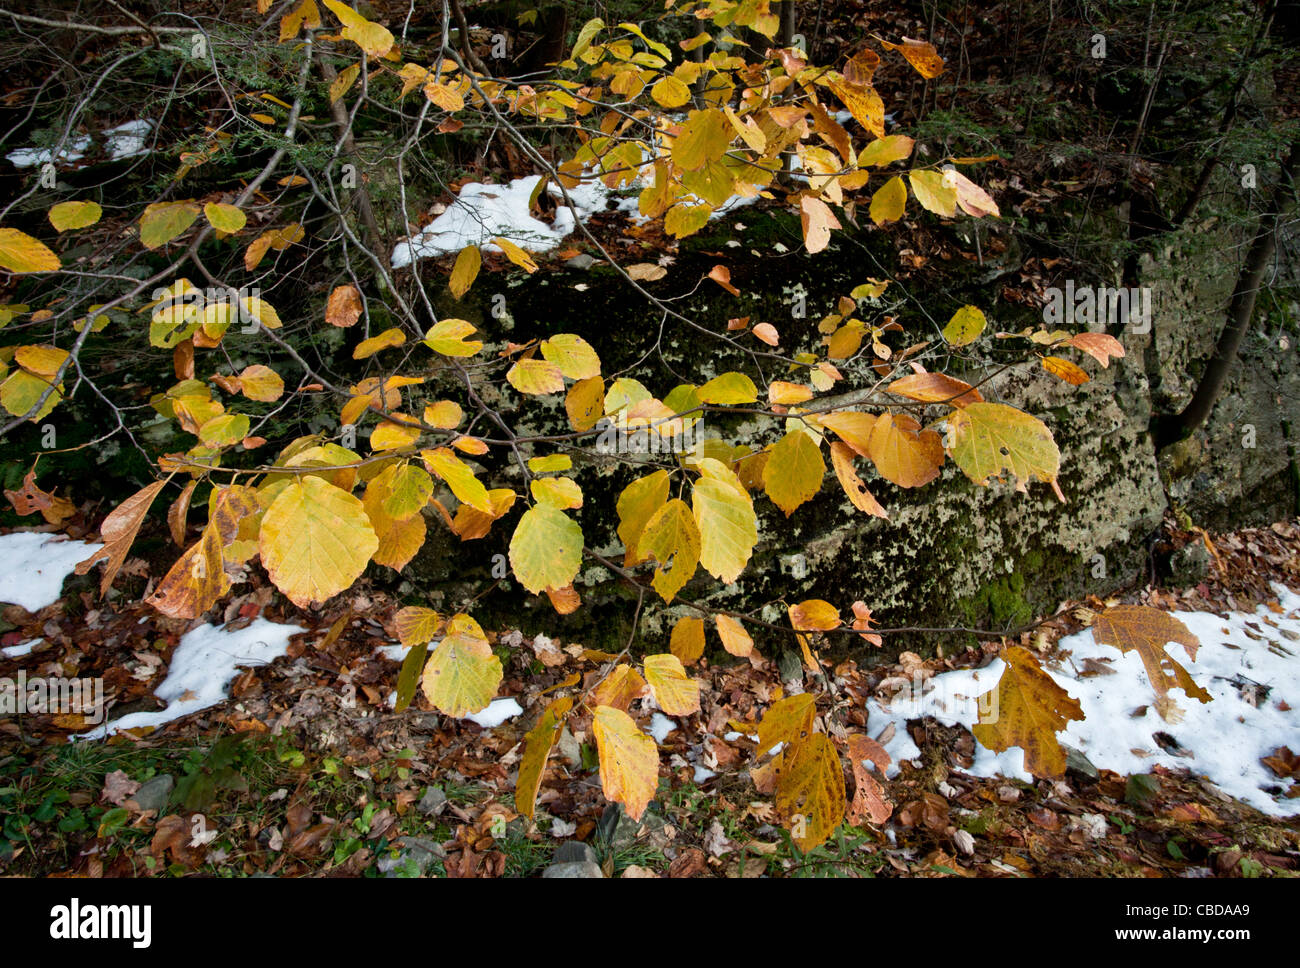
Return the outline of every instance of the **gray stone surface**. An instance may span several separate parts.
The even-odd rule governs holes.
[[[596,863],[597,859],[595,852],[590,846],[579,841],[565,841],[559,845],[554,854],[553,862],[557,864],[566,863],[580,863],[585,862]]]
[[[397,856],[392,856],[390,851],[383,852],[377,862],[378,869],[387,877],[394,878],[409,870],[412,864],[416,876],[424,877],[434,860],[444,860],[447,854],[440,844],[426,838],[408,836],[400,838],[395,844],[399,849]]]
[[[438,816],[445,810],[448,798],[440,787],[433,786],[429,788],[417,804],[417,808],[422,815],[429,816]]]
[[[174,786],[174,778],[169,774],[161,774],[146,781],[142,784],[131,799],[140,811],[154,810],[159,816],[163,813]]]
[[[575,862],[573,863],[563,863],[550,865],[542,874],[542,878],[603,878],[604,874],[600,867],[591,862]]]

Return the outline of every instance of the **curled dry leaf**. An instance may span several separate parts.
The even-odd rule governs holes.
[[[359,290],[354,285],[343,285],[335,288],[328,298],[326,310],[326,321],[332,325],[344,328],[354,325],[362,314],[362,307]]]

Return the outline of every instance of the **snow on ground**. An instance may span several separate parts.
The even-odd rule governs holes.
[[[115,161],[148,153],[147,140],[153,131],[154,122],[147,119],[136,119],[106,130],[102,132],[108,159]],[[54,156],[52,149],[32,147],[17,149],[6,154],[5,158],[16,167],[21,168],[43,165],[51,161]],[[60,164],[69,164],[81,160],[91,147],[92,139],[90,135],[81,135],[68,140],[56,158]]]
[[[47,164],[54,156],[51,148],[19,148],[6,154],[5,158],[18,168],[23,168]],[[63,163],[72,163],[81,159],[90,148],[91,138],[84,135],[70,139],[58,153],[58,162]]]
[[[73,572],[75,565],[101,548],[102,544],[63,540],[60,536],[37,532],[14,532],[0,536],[0,601],[17,604],[34,613],[60,599],[64,579]]]
[[[1300,595],[1274,584],[1284,614],[1276,615],[1261,605],[1254,614],[1232,612],[1226,620],[1204,612],[1173,612],[1202,642],[1195,661],[1190,661],[1179,644],[1165,650],[1186,668],[1194,680],[1214,698],[1207,705],[1186,697],[1181,688],[1170,691],[1185,716],[1181,722],[1166,722],[1154,711],[1154,695],[1139,656],[1097,643],[1090,629],[1062,638],[1058,647],[1071,653],[1058,667],[1045,666],[1056,682],[1081,704],[1086,719],[1071,723],[1057,738],[1083,753],[1097,767],[1125,775],[1148,773],[1158,764],[1170,769],[1185,768],[1210,780],[1217,788],[1271,816],[1284,817],[1300,813],[1300,800],[1272,796],[1267,789],[1284,794],[1290,782],[1276,778],[1259,760],[1281,745],[1300,750]],[[906,729],[906,721],[928,715],[947,725],[972,726],[978,714],[977,696],[995,687],[1005,663],[998,659],[982,669],[947,672],[926,681],[921,699],[894,700],[887,709],[872,700],[868,702],[870,734],[879,735],[891,722],[895,728],[886,748],[894,761],[890,775],[897,773],[897,761],[921,755]],[[998,755],[978,744],[970,775],[1030,780],[1018,747]],[[1166,733],[1193,756],[1177,756],[1163,749],[1153,738],[1154,733]],[[1106,663],[1116,674],[1079,677],[1087,659]]]
[[[0,648],[0,654],[7,658],[19,658],[24,657],[32,652],[43,640],[38,638],[12,646]]]
[[[153,122],[145,118],[127,122],[105,131],[105,144],[110,160],[118,160],[148,153],[146,143],[153,130]]]
[[[131,713],[86,733],[78,734],[78,739],[101,739],[118,730],[148,726],[159,726],[181,717],[216,705],[227,698],[227,689],[238,673],[238,666],[264,665],[287,653],[290,635],[305,631],[300,626],[275,623],[259,617],[245,628],[229,631],[215,625],[203,625],[185,634],[172,654],[167,677],[155,691],[155,696],[170,703],[164,710]]]
[[[543,252],[555,248],[577,228],[577,218],[586,219],[597,212],[618,211],[627,214],[636,222],[647,221],[638,211],[639,181],[621,190],[610,189],[597,179],[585,180],[567,192],[574,209],[564,202],[564,194],[556,184],[548,184],[547,191],[559,201],[552,225],[533,218],[528,202],[542,176],[531,175],[503,184],[466,183],[461,189],[457,200],[413,237],[397,244],[391,256],[391,265],[395,268],[407,267],[416,259],[456,253],[472,244],[491,252],[501,252],[500,247],[490,244],[491,238],[504,237],[528,252]],[[754,201],[748,198],[734,198],[710,214],[714,218]]]
[[[657,744],[663,744],[669,734],[678,728],[677,723],[660,712],[654,712],[648,731]]]
[[[507,697],[493,700],[486,708],[476,713],[473,713],[463,718],[475,723],[485,729],[495,727],[518,715],[524,711],[516,699]]]

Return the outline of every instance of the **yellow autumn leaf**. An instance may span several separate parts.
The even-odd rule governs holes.
[[[869,82],[858,84],[852,83],[846,79],[832,77],[829,82],[831,89],[862,127],[876,138],[884,138],[884,104],[879,94]]]
[[[908,177],[912,193],[925,209],[945,217],[952,218],[956,213],[957,194],[955,184],[951,185],[945,180],[943,173],[930,170],[919,170],[910,172]]]
[[[241,392],[249,399],[261,402],[274,402],[282,396],[284,389],[284,383],[280,375],[270,368],[260,364],[253,364],[244,369],[239,376]]]
[[[33,407],[50,386],[49,381],[19,368],[11,373],[0,386],[0,403],[11,415],[20,417]],[[56,388],[49,394],[44,405],[29,419],[33,422],[39,421],[49,414],[63,398],[61,388]]]
[[[758,394],[757,389],[752,380],[744,374],[735,371],[722,374],[710,380],[696,390],[697,398],[704,403],[726,406],[758,402]]]
[[[799,428],[787,433],[772,449],[763,470],[764,488],[769,497],[788,517],[800,506],[819,492],[825,472],[825,464],[821,456],[819,445],[809,434]]]
[[[1068,695],[1049,674],[1042,670],[1032,653],[1020,646],[1011,646],[1001,654],[1006,666],[995,688],[979,697],[980,720],[972,727],[972,734],[980,744],[995,752],[1002,752],[1014,746],[1023,749],[1026,769],[1035,776],[1049,778],[1061,776],[1065,772],[1066,756],[1055,734],[1067,728],[1070,721],[1085,719],[1080,703]]]
[[[692,507],[700,533],[701,547],[700,564],[713,576],[726,584],[734,583],[749,561],[757,540],[757,521],[751,500],[734,474],[713,458],[700,461],[702,469],[708,470],[707,465],[714,465],[711,476],[703,476],[694,482],[692,490]]]
[[[830,446],[832,465],[837,478],[852,504],[858,509],[866,513],[883,518],[888,518],[888,514],[866,487],[853,466],[854,451],[842,441],[833,441]]]
[[[340,36],[355,43],[370,57],[384,57],[392,48],[395,41],[393,34],[381,25],[370,21],[338,0],[324,0],[324,4],[337,16],[344,26]]]
[[[639,730],[629,714],[609,706],[597,706],[591,724],[597,745],[602,787],[607,800],[622,803],[631,820],[639,821],[646,807],[655,794],[658,782],[658,751],[653,739]]]
[[[480,482],[469,467],[447,448],[421,451],[421,456],[428,470],[439,477],[446,483],[458,500],[485,513],[493,514],[493,504],[484,485]]]
[[[955,462],[972,481],[982,486],[991,478],[1001,478],[1006,471],[1015,476],[1017,491],[1027,492],[1027,482],[1034,479],[1049,483],[1060,498],[1064,500],[1057,483],[1061,455],[1049,429],[1038,419],[1015,408],[1002,404],[982,402],[969,405],[950,414],[948,418],[950,445],[948,449]]]
[[[565,401],[565,409],[571,426],[575,431],[583,432],[594,428],[604,413],[605,388],[603,379],[598,375],[574,383],[568,390]]]
[[[525,817],[533,819],[536,799],[545,765],[551,749],[561,732],[565,718],[574,703],[572,697],[563,697],[552,701],[543,712],[535,725],[525,736],[525,749],[520,761],[515,793],[515,808]]]
[[[480,251],[476,245],[469,245],[462,249],[458,255],[449,280],[449,288],[452,294],[456,299],[460,299],[470,289],[480,271],[482,259]]]
[[[601,369],[600,359],[590,344],[580,337],[572,334],[556,334],[542,341],[540,345],[540,350],[545,360],[557,366],[565,378],[577,381],[589,379],[600,375]]]
[[[530,458],[527,463],[530,470],[537,474],[568,471],[572,468],[572,458],[567,454],[552,454]]]
[[[1149,682],[1157,693],[1156,709],[1163,719],[1170,720],[1176,707],[1168,695],[1170,689],[1181,688],[1189,698],[1194,698],[1203,704],[1211,701],[1211,696],[1193,680],[1185,668],[1165,652],[1165,647],[1171,643],[1181,644],[1190,659],[1195,660],[1200,644],[1198,637],[1189,630],[1183,622],[1166,612],[1149,606],[1113,606],[1098,615],[1093,628],[1097,642],[1118,648],[1122,652],[1136,651],[1141,659]]]
[[[204,205],[204,213],[209,223],[217,230],[230,234],[236,233],[243,229],[247,221],[245,213],[237,207],[231,204],[210,202]]]
[[[685,665],[691,665],[702,657],[705,645],[705,637],[703,619],[688,616],[680,618],[675,624],[670,637],[670,651]]]
[[[355,82],[360,73],[360,64],[356,63],[349,66],[339,73],[331,83],[328,92],[329,103],[333,104],[343,97]]]
[[[722,158],[731,142],[733,135],[733,130],[725,114],[716,108],[689,111],[687,120],[672,143],[671,152],[672,161],[684,171],[696,171],[708,163]]]
[[[625,711],[630,707],[631,703],[648,694],[648,685],[632,666],[621,662],[591,691],[591,699],[595,704],[609,706]]]
[[[931,43],[903,37],[900,45],[881,40],[881,47],[900,52],[904,57],[923,78],[930,79],[938,76],[944,71],[944,62]]]
[[[161,613],[171,618],[195,619],[211,608],[232,586],[225,572],[220,537],[213,527],[205,527],[200,539],[177,560],[146,601]]]
[[[428,659],[421,680],[424,693],[432,705],[447,716],[459,718],[486,708],[495,696],[503,676],[502,664],[484,638],[450,630]]]
[[[70,355],[67,351],[48,344],[20,346],[16,348],[13,355],[14,362],[30,373],[51,380],[55,377]]]
[[[1076,386],[1089,382],[1090,378],[1086,371],[1071,361],[1055,356],[1042,357],[1040,362],[1043,368],[1056,377],[1071,385]]]
[[[758,725],[758,744],[754,754],[759,759],[779,744],[793,744],[812,735],[815,713],[814,697],[808,693],[801,693],[777,701],[766,711]]]
[[[356,346],[353,352],[353,359],[365,359],[383,349],[403,345],[406,341],[406,334],[399,328],[393,327],[377,335],[364,340]]]
[[[986,316],[979,308],[972,305],[966,305],[955,312],[943,331],[943,337],[951,346],[958,347],[970,344],[981,335],[987,324]]]
[[[651,95],[658,104],[665,108],[676,108],[688,102],[691,96],[689,87],[676,77],[670,75],[664,77],[651,88]]]
[[[359,577],[378,546],[378,541],[360,500],[349,493],[313,475],[285,486],[264,514],[259,539],[261,559],[273,583],[299,607],[310,607],[313,602],[323,602],[349,587]]]
[[[856,453],[864,457],[869,456],[869,446],[871,434],[877,420],[876,416],[859,411],[838,411],[818,415],[817,422],[833,431]]]
[[[502,237],[495,237],[491,241],[500,248],[511,262],[520,267],[530,274],[537,271],[538,267],[530,254],[513,242]]]
[[[61,263],[57,255],[40,241],[18,230],[7,228],[0,228],[0,268],[17,274],[55,271],[61,268]]]
[[[562,510],[580,508],[583,503],[583,494],[578,484],[570,478],[564,477],[535,478],[530,484],[530,489],[535,499],[539,502],[546,503]]]
[[[717,614],[715,618],[715,626],[725,650],[730,654],[740,657],[747,657],[753,653],[753,640],[744,628],[741,622],[732,616]]]
[[[369,437],[370,448],[374,451],[398,450],[413,446],[422,434],[419,427],[408,424],[403,420],[407,415],[393,412],[392,417],[398,418],[398,421],[384,420],[375,427]]]
[[[200,211],[199,206],[193,200],[155,203],[147,206],[140,220],[140,241],[146,248],[155,249],[173,240],[187,230],[197,218]]]
[[[824,733],[815,733],[793,744],[782,752],[782,767],[778,775],[774,802],[783,821],[791,831],[793,840],[805,853],[828,839],[844,817],[846,798],[842,766],[834,745]]]
[[[616,509],[619,519],[617,534],[625,549],[625,566],[629,567],[645,560],[647,556],[639,551],[638,543],[648,521],[667,501],[669,490],[669,476],[667,471],[660,470],[632,482],[620,494],[616,502]]]
[[[914,143],[912,138],[902,135],[893,135],[882,138],[875,139],[859,152],[857,160],[859,166],[883,167],[896,161],[904,160],[911,155]]]
[[[457,87],[451,84],[440,82],[430,77],[424,85],[424,92],[428,100],[446,112],[455,112],[464,108],[464,99]]]
[[[907,192],[905,185],[901,177],[895,176],[873,194],[869,209],[869,215],[877,226],[900,219],[905,211]]]
[[[423,421],[428,425],[442,429],[453,429],[458,426],[464,418],[464,413],[459,404],[450,400],[440,400],[426,406],[423,416]]]
[[[514,575],[530,593],[539,594],[549,588],[562,588],[572,583],[581,566],[583,535],[580,526],[560,510],[548,504],[540,503],[524,513],[516,527],[509,546],[509,558]]]
[[[462,319],[448,318],[438,322],[427,332],[424,342],[432,349],[441,355],[453,357],[467,357],[475,355],[482,347],[482,341],[466,339],[476,331],[476,327]]]
[[[394,624],[400,642],[407,647],[428,642],[434,638],[445,623],[444,618],[435,610],[420,606],[408,606],[399,610],[394,617]]]
[[[98,222],[102,215],[102,207],[94,201],[69,201],[56,204],[48,211],[48,220],[57,231],[62,232],[87,227]]]
[[[564,391],[564,380],[560,367],[546,360],[524,359],[514,364],[506,374],[507,381],[519,392],[528,395],[541,395]]]
[[[814,393],[812,388],[804,384],[797,384],[784,381],[774,381],[769,385],[768,392],[769,401],[774,404],[785,405],[793,405],[805,402],[813,397]]]
[[[690,506],[680,499],[673,499],[662,506],[650,517],[637,541],[637,555],[653,558],[658,564],[651,584],[668,604],[694,574],[698,566],[700,551],[700,534]]]
[[[646,656],[643,663],[646,680],[653,691],[655,700],[666,715],[673,716],[690,715],[700,710],[699,694],[700,684],[686,674],[681,661],[669,652]]]
[[[377,487],[377,495],[381,498],[383,511],[394,520],[403,520],[417,514],[428,502],[434,491],[434,483],[427,470],[411,464],[399,464],[387,467],[367,485],[367,490]]]

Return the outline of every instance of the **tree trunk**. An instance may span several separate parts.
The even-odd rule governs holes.
[[[1291,145],[1278,180],[1270,193],[1266,210],[1261,216],[1229,306],[1228,320],[1191,400],[1180,414],[1160,415],[1153,420],[1152,433],[1158,450],[1187,437],[1207,419],[1218,398],[1251,320],[1258,291],[1276,251],[1278,225],[1294,201],[1294,184],[1300,159],[1300,141]]]

